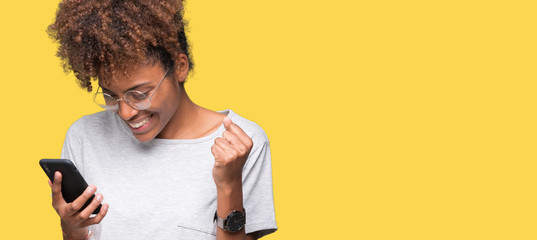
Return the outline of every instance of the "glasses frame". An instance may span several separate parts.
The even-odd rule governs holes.
[[[97,91],[94,95],[93,97],[94,103],[95,103],[102,108],[106,110],[115,111],[119,110],[119,101],[123,101],[132,108],[138,110],[145,110],[151,107],[151,101],[156,92],[163,81],[166,77],[171,68],[168,68],[168,69],[154,90],[152,94],[148,97],[147,95],[140,91],[136,90],[130,90],[126,92],[125,93],[123,98],[116,99],[109,94],[103,92],[99,92],[100,86],[98,87]],[[148,106],[144,108],[140,108],[133,104],[127,99],[125,99],[125,95],[126,95],[130,92],[134,92],[138,94],[141,94],[146,97],[149,101],[149,105]],[[97,103],[96,99],[97,95],[103,95],[104,97],[108,97],[111,99],[115,100],[117,103],[113,109],[104,107],[100,104]]]

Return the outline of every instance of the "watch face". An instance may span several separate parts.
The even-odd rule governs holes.
[[[244,227],[245,223],[245,217],[243,213],[241,212],[235,211],[231,213],[226,222],[226,227],[228,231],[232,232],[236,232],[240,230]]]

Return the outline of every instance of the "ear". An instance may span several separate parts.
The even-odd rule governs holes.
[[[179,60],[177,66],[175,66],[175,72],[176,80],[179,82],[177,83],[181,83],[185,81],[189,71],[189,64],[187,56],[185,54],[181,54],[178,56]]]

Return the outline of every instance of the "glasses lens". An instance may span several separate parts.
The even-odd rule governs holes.
[[[139,110],[144,110],[150,107],[151,103],[148,97],[143,93],[139,91],[128,91],[125,95],[124,97],[126,102],[131,106]]]
[[[99,92],[94,95],[94,102],[101,107],[107,110],[116,110],[118,106],[116,100],[106,93]]]

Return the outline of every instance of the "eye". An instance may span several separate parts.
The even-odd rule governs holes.
[[[147,97],[147,93],[143,93],[138,91],[133,91],[135,92],[129,92],[129,97],[130,95],[131,100],[136,101],[141,101],[146,99]]]
[[[104,96],[105,95],[107,97],[116,98],[117,96],[111,93],[107,92],[102,92]]]

